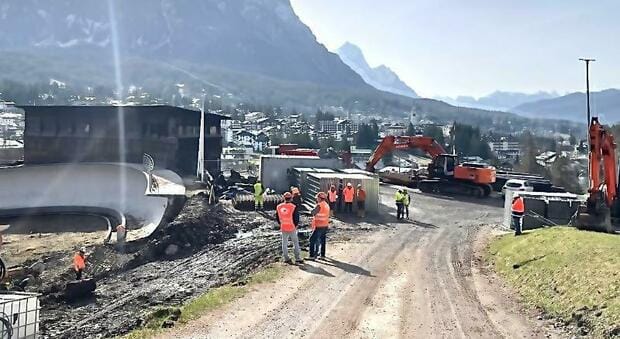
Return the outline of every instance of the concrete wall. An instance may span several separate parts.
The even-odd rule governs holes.
[[[115,210],[138,221],[141,227],[140,235],[148,235],[158,227],[168,205],[169,197],[157,196],[147,196],[147,176],[134,165],[106,164],[56,164],[54,165],[34,165],[11,168],[0,169],[0,209],[7,209],[78,206],[106,208]],[[126,178],[125,188],[120,185],[122,175]],[[177,175],[178,183],[182,180]]]
[[[318,157],[310,156],[263,155],[260,161],[260,178],[265,188],[270,188],[280,193],[286,191],[291,187],[287,175],[287,170],[296,167],[327,168],[337,169],[342,167],[342,162],[338,159],[322,159]]]

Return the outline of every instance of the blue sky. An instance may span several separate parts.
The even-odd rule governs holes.
[[[385,64],[394,70],[418,93],[426,97],[466,95],[481,96],[496,90],[535,92],[540,90],[564,92],[584,90],[584,67],[577,58],[586,56],[598,59],[591,67],[591,86],[594,90],[620,86],[620,0],[583,1],[567,0],[523,0],[517,1],[487,0],[291,0],[296,13],[312,30],[318,41],[333,51],[347,40],[360,46],[371,66]]]

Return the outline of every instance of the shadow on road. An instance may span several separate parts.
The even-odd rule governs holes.
[[[342,262],[334,259],[326,258],[318,262],[322,264],[335,267],[349,273],[366,276],[371,277],[375,277],[371,272],[359,266],[347,263]]]
[[[302,264],[298,265],[299,269],[309,273],[320,275],[328,277],[335,277],[334,275],[324,269],[320,267],[310,265],[305,262]]]

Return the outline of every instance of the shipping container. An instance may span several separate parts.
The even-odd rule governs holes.
[[[318,168],[330,168],[335,169],[342,168],[342,162],[338,159],[324,159],[313,156],[298,156],[276,155],[262,155],[260,161],[260,178],[265,188],[274,189],[278,194],[286,191],[290,188],[292,177],[291,170],[296,167],[303,168],[303,167]]]

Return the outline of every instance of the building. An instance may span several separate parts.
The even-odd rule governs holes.
[[[155,167],[173,170],[182,176],[196,175],[198,156],[201,115],[199,111],[169,106],[23,106],[25,113],[24,164],[37,164],[87,162],[115,162],[142,163],[144,153],[151,155],[155,162]],[[205,113],[205,134],[204,138],[205,168],[212,174],[219,173],[222,144],[221,122],[229,117],[210,113]]]
[[[236,143],[245,147],[251,147],[254,151],[261,152],[265,149],[270,146],[270,138],[266,133],[262,132],[250,132],[246,130],[242,130],[235,133],[233,138]]]
[[[315,132],[322,134],[334,135],[336,140],[341,140],[345,136],[354,134],[358,132],[359,125],[350,121],[346,119],[335,119],[331,120],[322,120],[318,121],[318,130]]]
[[[504,137],[499,141],[495,141],[489,142],[489,146],[491,151],[495,153],[498,159],[503,160],[510,160],[514,161],[518,160],[521,154],[521,147],[519,141],[507,141]]]

